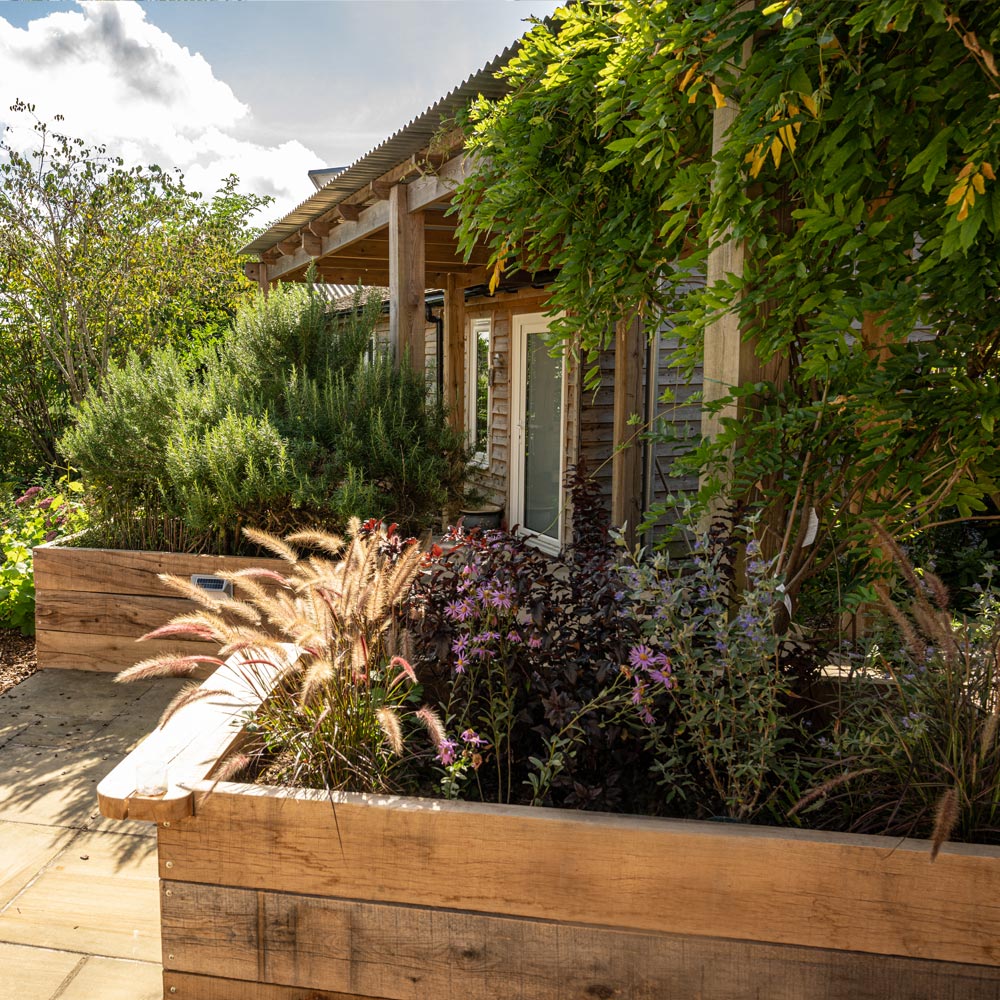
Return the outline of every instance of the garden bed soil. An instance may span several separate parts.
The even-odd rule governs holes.
[[[8,629],[0,629],[0,695],[27,678],[36,671],[37,667],[34,637],[24,637],[18,630]]]

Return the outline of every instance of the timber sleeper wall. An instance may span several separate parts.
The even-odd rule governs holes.
[[[276,1000],[466,998],[470,1000],[692,1000],[804,1000],[983,1000],[1000,996],[1000,856],[992,849],[952,845],[930,865],[926,843],[473,804],[275,789],[203,782],[195,792],[194,815],[161,826],[158,833],[165,994],[183,1000]]]
[[[159,580],[158,574],[168,573],[187,578],[196,573],[209,575],[254,566],[263,566],[284,572],[288,565],[277,559],[62,547],[51,543],[33,549],[36,596],[36,645],[39,668],[63,668],[117,672],[144,658],[175,650],[214,654],[218,649],[209,643],[170,640],[135,643],[140,636],[168,622],[174,616],[192,611],[195,605]]]

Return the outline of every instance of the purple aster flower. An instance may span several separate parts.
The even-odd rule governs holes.
[[[466,653],[468,647],[469,639],[467,635],[461,635],[454,640],[451,647],[452,651],[453,652],[458,655],[462,655]]]
[[[454,665],[454,670],[456,674],[463,674],[467,671],[468,661],[464,653],[457,656]]]
[[[519,644],[521,641],[521,636],[517,631],[512,629],[507,633],[506,640],[510,643],[515,644]]]
[[[494,590],[489,602],[493,608],[500,610],[510,610],[513,604],[513,592],[509,585],[501,589]]]
[[[673,686],[673,682],[668,672],[664,672],[654,669],[652,669],[647,673],[651,680],[657,683],[662,683],[669,691]]]
[[[437,759],[444,765],[449,765],[455,761],[456,755],[457,743],[447,738],[442,738],[437,745]]]
[[[643,643],[632,648],[629,655],[630,664],[637,669],[648,669],[654,662],[654,655],[651,649]]]
[[[485,745],[486,741],[482,738],[472,729],[467,729],[461,733],[461,739],[466,743],[478,746]]]

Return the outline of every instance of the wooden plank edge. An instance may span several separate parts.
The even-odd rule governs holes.
[[[173,972],[165,970],[163,974],[164,997],[179,1000],[385,1000],[384,997],[366,997],[355,994],[345,994],[311,989],[277,986],[253,982],[202,975]]]
[[[234,724],[244,713],[255,710],[280,677],[286,664],[255,664],[253,683],[248,679],[246,664],[253,654],[249,651],[233,655],[205,681],[201,688],[218,694],[190,702],[176,711],[163,726],[156,729],[100,782],[97,789],[99,810],[106,818],[166,822],[192,815],[194,810],[194,787],[204,780],[243,737],[242,726]],[[166,791],[159,795],[147,795],[137,792],[137,773],[150,769],[163,768],[167,783]],[[298,656],[297,648],[284,643],[284,653],[289,663]]]

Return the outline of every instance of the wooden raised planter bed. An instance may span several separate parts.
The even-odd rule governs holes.
[[[189,578],[194,573],[210,575],[259,565],[283,572],[288,565],[278,559],[270,559],[68,547],[53,543],[33,549],[36,596],[36,643],[38,667],[118,672],[140,660],[172,649],[214,654],[218,648],[206,643],[182,641],[135,643],[140,636],[166,623],[173,617],[193,610],[194,604],[157,579],[162,572]]]
[[[157,820],[165,997],[196,1000],[345,1000],[349,998],[509,1000],[621,998],[625,1000],[888,1000],[983,1000],[1000,996],[1000,850],[948,844],[932,865],[926,842],[536,809],[271,788],[209,781],[213,762],[238,736],[225,722],[252,704],[237,668],[226,665],[206,684],[233,692],[215,703],[196,702],[183,709],[101,783],[100,800],[104,815]],[[171,789],[162,799],[145,799],[133,793],[136,764],[149,757],[171,761]]]

